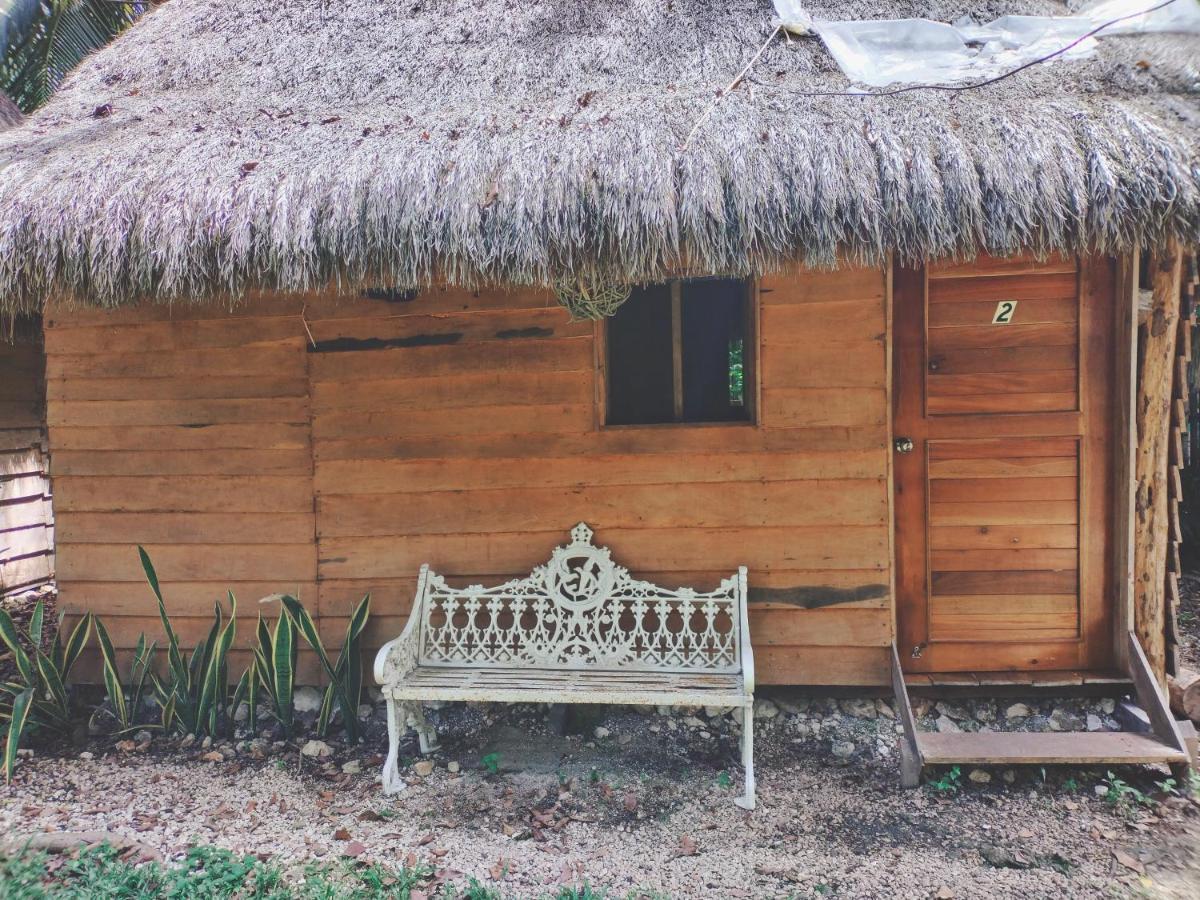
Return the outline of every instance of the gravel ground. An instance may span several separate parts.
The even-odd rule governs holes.
[[[688,710],[684,715],[644,715],[621,709],[585,710],[572,723],[582,734],[559,738],[547,728],[545,711],[530,707],[451,706],[436,712],[444,747],[420,765],[409,748],[408,790],[393,800],[381,796],[376,777],[381,749],[373,710],[365,746],[309,746],[330,755],[312,758],[299,753],[306,740],[275,744],[267,739],[180,747],[178,741],[131,741],[117,751],[98,741],[88,751],[43,749],[19,767],[12,787],[0,791],[0,828],[13,837],[40,831],[105,831],[138,841],[172,858],[198,842],[254,853],[293,869],[313,860],[429,861],[443,879],[461,884],[471,875],[513,897],[537,897],[566,882],[676,897],[1007,898],[1138,896],[1200,898],[1200,808],[1179,797],[1116,804],[1100,796],[1102,771],[963,771],[953,791],[898,789],[894,722],[869,698],[804,702],[778,698],[758,725],[759,809],[749,814],[737,809],[736,722],[721,711]],[[1084,720],[1092,702],[1026,701],[1035,706],[1020,728],[1052,708]],[[1166,774],[1132,768],[1117,775],[1148,795]],[[989,717],[1003,725],[1006,716],[972,707],[966,726]]]

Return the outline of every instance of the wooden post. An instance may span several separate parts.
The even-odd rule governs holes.
[[[1164,630],[1166,562],[1169,525],[1168,456],[1180,302],[1181,252],[1177,242],[1172,238],[1153,255],[1152,307],[1145,334],[1136,409],[1138,444],[1135,468],[1137,483],[1136,495],[1134,615],[1135,632],[1154,676],[1165,689],[1165,639]]]

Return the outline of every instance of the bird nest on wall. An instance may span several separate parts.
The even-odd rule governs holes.
[[[631,295],[632,286],[627,284],[619,284],[586,276],[562,279],[555,286],[556,295],[559,303],[569,311],[574,320],[599,320],[614,314]]]

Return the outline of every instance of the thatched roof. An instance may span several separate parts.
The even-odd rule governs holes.
[[[612,280],[644,281],[680,265],[699,272],[769,268],[789,256],[829,265],[840,252],[871,259],[893,250],[909,258],[1034,249],[1119,248],[1172,231],[1200,240],[1200,56],[1195,38],[1173,37],[1106,39],[1094,61],[1052,63],[974,92],[919,91],[892,98],[808,97],[805,92],[849,86],[819,42],[778,39],[756,64],[747,83],[717,105],[684,151],[681,146],[720,88],[751,58],[773,28],[771,0],[505,0],[410,0],[404,3],[329,3],[324,0],[172,0],[80,67],[48,106],[0,139],[0,301],[34,308],[50,293],[68,293],[110,305],[142,293],[193,300],[264,284],[303,289],[330,281],[416,286],[433,279],[551,283],[566,274],[594,271]],[[809,4],[810,12],[832,18],[1065,13],[1069,5],[1051,0],[852,0]]]

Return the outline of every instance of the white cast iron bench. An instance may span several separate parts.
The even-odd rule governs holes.
[[[383,773],[384,792],[391,794],[406,788],[398,770],[399,741],[412,721],[424,754],[435,748],[436,734],[424,719],[420,701],[465,701],[742,707],[742,752],[746,794],[735,801],[744,808],[754,809],[753,736],[754,669],[746,605],[747,569],[742,567],[713,591],[670,590],[632,578],[626,569],[613,563],[609,549],[593,546],[591,529],[582,522],[571,531],[572,543],[554,550],[549,561],[527,576],[493,587],[452,588],[426,565],[421,566],[414,605],[402,634],[379,650],[374,673],[388,704],[389,750]]]

